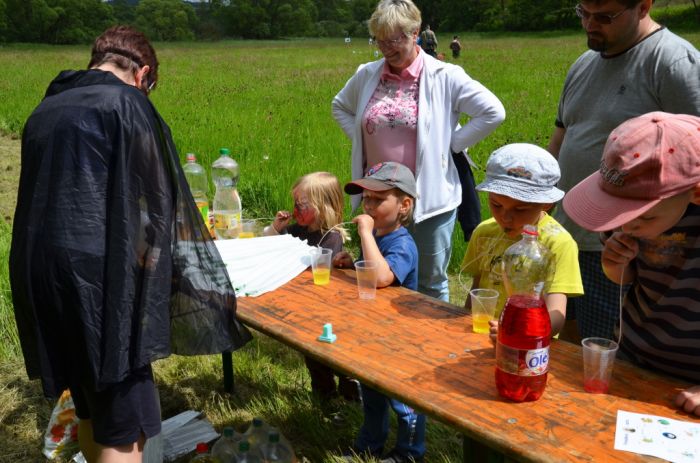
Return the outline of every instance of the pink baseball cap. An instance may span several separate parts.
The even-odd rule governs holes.
[[[700,183],[700,117],[660,112],[652,112],[626,121],[611,132],[605,145],[599,171],[591,175],[572,188],[564,197],[563,206],[568,216],[583,228],[593,231],[605,231],[614,229],[638,217],[656,205],[662,200],[683,193]]]

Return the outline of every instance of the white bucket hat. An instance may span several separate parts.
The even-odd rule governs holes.
[[[528,203],[554,203],[562,199],[564,192],[556,187],[561,175],[557,160],[547,151],[537,146],[525,143],[515,143],[503,146],[492,153],[487,162],[485,180],[476,186],[476,190],[495,193]]]

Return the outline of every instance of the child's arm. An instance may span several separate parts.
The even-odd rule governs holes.
[[[274,220],[271,225],[264,227],[263,232],[263,236],[272,236],[279,235],[288,225],[293,215],[287,211],[278,211]]]
[[[688,413],[693,414],[700,416],[700,386],[694,386],[678,394],[675,401],[676,405]]]
[[[637,240],[627,234],[620,232],[615,232],[605,241],[601,259],[604,272],[607,278],[617,284],[621,285],[630,283],[635,279],[636,275],[629,263],[638,255],[639,247]]]
[[[373,261],[377,263],[377,288],[382,288],[391,285],[396,278],[389,265],[381,253],[378,247],[375,239],[373,235],[374,221],[372,217],[366,214],[360,214],[352,220],[358,225],[358,233],[361,243],[363,259]]]
[[[555,336],[560,332],[564,325],[566,318],[567,295],[563,293],[550,293],[545,296],[545,301],[549,313],[551,324],[551,336]]]

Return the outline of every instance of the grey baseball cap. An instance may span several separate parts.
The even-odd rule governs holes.
[[[352,195],[359,194],[365,189],[372,191],[385,191],[393,188],[397,188],[416,199],[417,197],[416,184],[414,175],[409,168],[402,164],[395,162],[382,162],[371,167],[362,179],[355,180],[346,184],[344,187],[345,192]]]
[[[553,203],[561,200],[565,193],[556,187],[561,175],[557,160],[547,151],[535,145],[524,143],[515,143],[503,146],[492,153],[487,162],[485,180],[476,186],[477,190],[499,194],[528,203]]]

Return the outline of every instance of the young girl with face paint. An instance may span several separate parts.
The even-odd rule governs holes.
[[[343,221],[343,194],[337,178],[328,172],[315,172],[305,175],[296,181],[291,191],[294,201],[294,212],[278,211],[272,225],[265,228],[264,235],[288,234],[307,241],[309,245],[332,249],[334,256],[342,250],[344,241],[349,237],[343,228],[337,226]],[[359,400],[359,383],[342,375],[337,375],[339,379],[337,387],[335,381],[335,372],[328,367],[307,357],[306,364],[310,372],[312,392],[325,402],[339,395],[349,400]],[[291,223],[293,218],[295,223]]]

